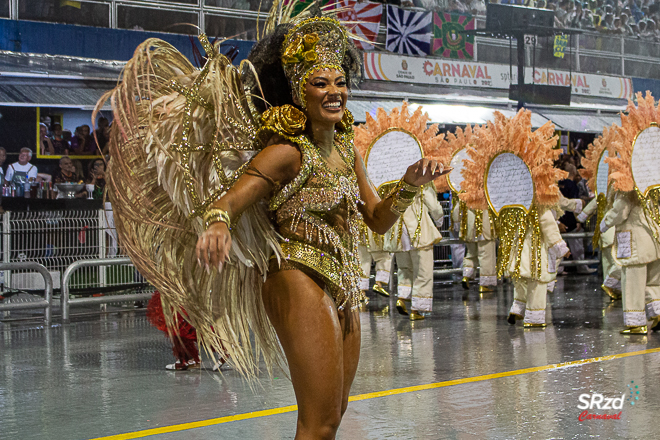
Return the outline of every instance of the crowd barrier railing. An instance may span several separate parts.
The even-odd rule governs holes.
[[[50,326],[52,319],[53,285],[53,281],[50,273],[43,265],[33,262],[16,262],[14,263],[0,263],[0,270],[5,273],[17,270],[36,272],[42,277],[44,286],[43,293],[43,298],[36,299],[32,298],[27,299],[10,297],[5,299],[0,305],[0,312],[8,312],[20,310],[44,309],[44,325]]]

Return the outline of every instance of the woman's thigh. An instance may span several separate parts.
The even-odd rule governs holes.
[[[361,342],[361,329],[358,309],[352,310],[348,309],[339,311],[339,319],[342,330],[343,342],[343,376],[342,409],[342,415],[347,407],[349,394],[358,366]]]
[[[281,270],[269,276],[263,288],[263,301],[270,320],[275,329],[286,356],[299,409],[299,418],[304,424],[321,425],[328,423],[338,423],[341,412],[344,376],[343,351],[343,335],[334,302],[314,281],[301,271],[295,270]]]

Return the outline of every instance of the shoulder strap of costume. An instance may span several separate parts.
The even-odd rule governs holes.
[[[305,183],[311,174],[313,168],[315,148],[311,141],[304,135],[294,137],[290,137],[279,133],[281,135],[299,148],[302,156],[301,163],[301,168],[298,175],[273,196],[269,203],[269,210],[273,211],[277,209],[296,192],[297,192],[301,185]]]

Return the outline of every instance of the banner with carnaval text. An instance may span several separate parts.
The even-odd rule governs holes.
[[[476,21],[470,14],[444,13],[434,12],[433,39],[432,54],[446,58],[472,60],[474,55],[474,35],[469,35],[460,32],[467,30],[474,30]]]
[[[517,83],[516,70],[511,71],[509,65],[501,64],[472,62],[424,57],[408,56],[378,52],[364,52],[364,65],[365,79],[420,84],[427,84],[484,89],[493,89],[508,90],[511,83]],[[533,72],[531,67],[525,67],[525,78],[529,81],[533,78],[534,83],[572,87],[572,94],[614,99],[632,99],[633,95],[632,81],[630,78],[581,73],[546,69],[535,69]]]

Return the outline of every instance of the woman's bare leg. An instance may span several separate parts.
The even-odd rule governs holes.
[[[342,417],[347,408],[350,389],[352,384],[357,370],[359,358],[361,342],[361,329],[358,310],[342,310],[338,312],[339,321],[342,329],[343,341],[343,387],[341,411]]]
[[[344,337],[334,302],[314,281],[302,272],[295,270],[282,270],[269,276],[263,288],[263,299],[267,314],[276,331],[288,361],[292,382],[298,405],[298,415],[296,440],[317,439],[334,439],[341,419],[344,390]],[[354,376],[354,367],[348,369]],[[354,353],[355,342],[350,344]]]

